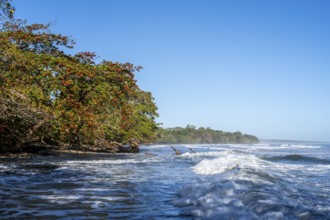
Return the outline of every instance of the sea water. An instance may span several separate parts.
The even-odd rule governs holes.
[[[257,144],[255,145],[174,145],[183,155],[177,156],[169,145],[142,146],[140,154],[124,154],[110,155],[96,154],[62,155],[54,157],[35,157],[27,159],[0,159],[0,219],[7,219],[330,219],[330,144]]]

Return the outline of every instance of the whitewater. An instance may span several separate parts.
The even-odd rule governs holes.
[[[0,219],[7,219],[248,219],[330,219],[330,144],[266,144],[244,145],[205,145],[172,145],[183,154],[176,156],[170,145],[160,145],[142,146],[140,154],[117,154],[113,155],[95,154],[80,154],[76,156],[69,154],[62,154],[58,156],[24,158],[18,159],[0,159]]]

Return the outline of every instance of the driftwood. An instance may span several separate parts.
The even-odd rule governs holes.
[[[102,141],[102,142],[97,144],[97,146],[83,146],[82,149],[83,151],[88,152],[108,153],[137,153],[139,152],[139,148],[138,144],[134,142],[129,145],[124,145],[120,143],[116,142],[114,142]]]
[[[175,152],[176,155],[181,155],[182,153],[178,150],[172,146],[171,147]]]
[[[196,153],[192,148],[188,148],[192,153]]]

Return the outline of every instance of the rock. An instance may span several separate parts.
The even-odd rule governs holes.
[[[34,163],[36,164],[30,163],[32,164],[27,164],[23,165],[23,168],[28,169],[33,169],[48,170],[53,170],[59,168],[60,166],[56,164],[44,163]]]
[[[137,143],[138,142],[133,142],[131,145],[132,153],[139,153],[139,147]]]
[[[135,142],[134,142],[129,145],[123,145],[119,146],[117,153],[139,153],[139,147],[137,143]]]

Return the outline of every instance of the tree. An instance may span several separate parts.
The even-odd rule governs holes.
[[[80,148],[87,145],[103,145],[107,142],[117,142],[124,143],[148,141],[153,138],[156,129],[155,118],[157,114],[151,93],[143,91],[137,86],[134,74],[135,71],[139,71],[142,67],[136,67],[128,63],[123,64],[106,61],[96,64],[95,60],[96,54],[89,52],[84,52],[73,55],[68,54],[65,50],[73,48],[74,42],[69,37],[51,33],[49,25],[37,24],[28,25],[26,21],[18,20],[13,20],[10,22],[6,22],[0,33],[0,82],[1,108],[6,109],[10,106],[12,112],[16,112],[18,120],[13,120],[14,116],[0,111],[0,136],[4,136],[10,133],[14,134],[18,132],[22,138],[18,141],[12,136],[12,142],[19,146],[32,141],[40,143],[56,143],[62,146],[74,146]],[[7,125],[10,120],[14,122],[12,128]],[[17,127],[26,127],[22,130],[17,130]]]

